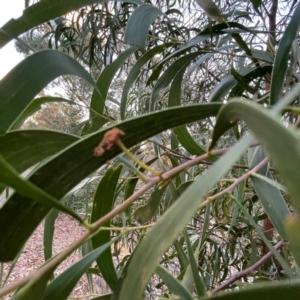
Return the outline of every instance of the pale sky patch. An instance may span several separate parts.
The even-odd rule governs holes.
[[[21,54],[17,53],[14,46],[14,40],[0,49],[0,80],[25,57]],[[0,3],[0,28],[8,21],[13,18],[17,18],[22,15],[24,9],[25,1],[23,0],[11,0],[5,1],[1,0]]]

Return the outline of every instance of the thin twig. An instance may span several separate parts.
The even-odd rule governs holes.
[[[271,251],[270,251],[260,259],[254,264],[248,268],[235,274],[222,284],[216,288],[208,292],[210,296],[211,295],[214,294],[229,287],[231,284],[243,277],[244,277],[252,272],[256,270],[261,266],[273,255]],[[281,248],[285,243],[285,241],[281,241],[273,247],[277,250]]]
[[[234,188],[243,181],[245,180],[253,174],[251,173],[254,173],[259,170],[262,166],[268,162],[268,157],[265,158],[253,168],[244,174],[240,177],[234,180],[234,182],[229,186],[227,188],[216,194],[207,198],[208,199],[201,203],[200,208],[202,208],[212,201],[225,194],[231,193]]]
[[[171,179],[179,173],[188,168],[198,164],[202,161],[214,155],[219,155],[223,154],[231,148],[224,148],[222,149],[218,149],[202,155],[186,162],[170,170],[155,177],[149,179],[147,183],[130,197],[123,202],[123,203],[116,207],[114,209],[91,225],[89,229],[80,237],[67,248],[54,257],[32,274],[16,282],[4,287],[0,291],[0,298],[13,291],[32,280],[40,278],[47,272],[51,269],[55,268],[75,250],[85,242],[88,238],[99,230],[104,223],[110,220],[120,213],[124,211],[127,207],[141,196],[148,190],[156,184],[162,181],[167,181]]]

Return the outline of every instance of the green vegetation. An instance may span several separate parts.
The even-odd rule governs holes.
[[[91,273],[101,276],[109,286],[111,294],[96,296],[92,289],[86,299],[136,300],[143,299],[283,299],[298,299],[300,291],[300,212],[299,81],[300,51],[299,47],[300,5],[297,1],[270,0],[262,1],[208,0],[186,1],[114,1],[72,0],[58,1],[25,1],[26,8],[19,19],[10,21],[0,29],[0,48],[15,38],[17,49],[27,57],[0,81],[0,193],[7,196],[0,209],[0,263],[16,261],[24,245],[41,221],[45,219],[44,243],[45,263],[35,273],[12,284],[6,284],[7,277],[0,268],[0,298],[13,292],[11,299],[66,300],[83,274],[92,281]],[[68,214],[77,220],[87,230],[74,243],[52,258],[53,225],[58,211]],[[78,247],[83,247],[85,256],[56,278],[52,272]],[[127,244],[130,254],[116,263],[117,251],[112,250],[123,243]],[[39,94],[50,84],[65,91],[55,97]],[[29,168],[31,172],[26,180],[21,174]]]

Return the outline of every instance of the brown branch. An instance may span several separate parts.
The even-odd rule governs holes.
[[[270,11],[269,18],[269,28],[270,34],[273,40],[272,43],[273,47],[276,43],[276,17],[278,6],[278,0],[273,0],[273,3]]]
[[[217,292],[225,289],[231,285],[233,283],[243,277],[254,271],[264,264],[269,258],[273,255],[271,251],[270,251],[259,260],[254,264],[248,268],[235,274],[230,278],[222,284],[208,293],[211,295]],[[281,248],[285,243],[285,241],[280,241],[274,248],[277,250]]]

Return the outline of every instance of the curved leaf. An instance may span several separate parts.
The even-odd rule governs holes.
[[[98,90],[97,86],[87,71],[75,60],[63,53],[55,50],[42,50],[26,58],[20,63],[8,74],[0,81],[0,117],[1,121],[0,126],[0,135],[3,135],[8,129],[12,127],[22,113],[33,100],[33,99],[46,85],[59,76],[67,74],[79,76],[84,79],[92,85]]]
[[[128,57],[138,49],[137,47],[131,47],[124,51],[119,55],[117,59],[113,61],[110,65],[106,66],[102,73],[100,75],[97,81],[97,86],[100,92],[99,94],[96,89],[93,91],[90,107],[92,110],[90,114],[91,121],[85,126],[83,130],[84,134],[88,134],[100,129],[105,123],[103,119],[104,119],[103,115],[105,106],[105,103],[110,85],[116,73],[119,69],[124,63]],[[99,114],[100,115],[95,115],[95,112]]]
[[[181,127],[174,128],[173,131],[176,137],[181,144],[187,151],[193,155],[201,155],[205,153],[205,150],[200,147],[194,140],[191,136],[186,127],[187,126],[179,126]],[[182,104],[181,103],[181,86],[183,78],[184,73],[186,69],[189,64],[191,59],[186,59],[188,60],[183,60],[182,66],[180,70],[175,77],[170,88],[168,100],[168,106],[170,107]]]
[[[68,0],[60,1],[44,0],[42,1],[30,6],[24,10],[23,14],[20,18],[16,19],[12,19],[3,26],[0,30],[0,48],[1,48],[14,38],[24,33],[40,24],[44,23],[48,21],[64,15],[73,10],[79,9],[80,7],[96,3],[107,2],[106,0]],[[138,5],[143,2],[139,0],[122,0],[122,2],[132,3]]]
[[[219,115],[213,134],[212,147],[220,136],[228,129],[231,127],[233,122],[240,118],[246,122],[249,127],[265,146],[267,152],[278,170],[281,177],[292,197],[293,201],[292,205],[297,212],[300,212],[300,201],[299,197],[300,193],[300,174],[298,170],[300,163],[299,142],[297,136],[293,131],[286,128],[281,124],[279,117],[275,116],[274,112],[263,108],[259,105],[237,99],[235,99],[224,105]]]
[[[79,140],[79,138],[73,135],[63,133],[54,131],[44,130],[18,130],[16,131],[11,131],[4,136],[0,136],[0,153],[8,163],[12,165],[17,171],[21,173],[30,167],[50,156],[55,154],[71,144]]]
[[[147,4],[143,4],[136,8],[130,17],[126,27],[125,34],[125,42],[131,45],[135,45],[144,50],[150,24],[156,19],[156,17],[163,14],[159,9],[154,6]]]
[[[0,165],[1,169],[0,178],[0,182],[5,184],[15,189],[19,193],[24,196],[36,201],[49,209],[56,208],[72,216],[81,223],[82,219],[74,212],[69,209],[56,200],[56,199],[39,188],[30,182],[23,179],[23,178],[19,177],[17,172],[0,156]]]
[[[76,284],[87,269],[102,253],[110,247],[110,245],[117,241],[123,234],[120,234],[109,242],[105,244],[91,252],[64,272],[55,278],[47,287],[43,300],[65,300],[72,291]]]
[[[123,166],[119,165],[116,169],[110,168],[108,169],[99,184],[93,200],[93,208],[91,216],[91,223],[93,223],[112,210],[114,203],[115,195],[115,191],[117,187],[119,177]],[[97,259],[97,264],[99,269],[102,274],[104,279],[113,291],[113,289],[118,279],[118,277],[113,263],[111,249],[107,248]],[[109,231],[101,231],[92,237],[92,244],[94,249],[95,249],[106,243],[110,241],[111,237]],[[110,227],[110,222],[108,222],[102,226]]]
[[[177,74],[179,71],[180,73],[182,78],[182,71],[180,72],[180,70],[185,69],[187,65],[198,53],[197,52],[195,53],[188,54],[182,57],[177,60],[170,66],[168,68],[162,75],[158,80],[153,90],[151,97],[151,102],[150,109],[151,111],[155,109],[155,105],[157,98],[158,100],[160,90],[167,87]]]
[[[206,300],[210,299],[213,300],[241,300],[239,299],[248,300],[254,300],[252,299],[262,300],[271,299],[278,300],[286,298],[287,299],[296,299],[299,297],[300,289],[300,282],[296,281],[288,282],[284,281],[282,282],[270,283],[254,284],[253,286],[246,289],[241,289],[238,291],[233,291],[226,293],[222,293],[203,298],[201,299]]]
[[[83,179],[96,170],[108,160],[119,154],[121,150],[117,148],[107,152],[99,158],[94,157],[93,153],[95,148],[102,139],[105,132],[113,128],[111,127],[91,135],[78,141],[57,155],[52,159],[38,169],[28,180],[33,183],[54,197],[60,199]],[[23,197],[18,194],[13,194],[0,210],[0,226],[1,230],[0,241],[0,261],[9,261],[13,259],[27,239],[49,211],[49,209],[37,203],[31,199]],[[203,104],[169,109],[128,120],[117,125],[126,135],[121,139],[128,148],[158,133],[170,128],[212,116],[216,115],[221,105],[222,104]]]
[[[122,94],[121,103],[121,108],[120,112],[121,116],[121,120],[125,118],[125,112],[127,100],[128,93],[130,88],[138,76],[139,73],[142,66],[154,56],[159,53],[160,53],[169,47],[173,45],[173,43],[165,43],[167,44],[160,45],[153,48],[148,51],[142,56],[139,59],[135,64],[128,75],[126,82],[125,82]]]
[[[157,210],[162,198],[164,194],[165,188],[168,186],[166,185],[162,188],[158,186],[152,193],[150,197],[145,205],[140,207],[134,212],[134,216],[137,218],[139,223],[143,224],[151,220],[155,214]]]
[[[56,209],[52,209],[45,219],[44,230],[43,242],[44,246],[44,255],[45,261],[46,261],[52,257],[52,245],[55,227],[55,222],[58,216],[58,212],[60,212]]]
[[[163,267],[161,266],[157,266],[155,273],[163,280],[164,284],[168,287],[171,292],[178,296],[182,299],[187,300],[193,300],[193,297],[186,288],[182,285],[180,281],[179,281],[167,270]]]
[[[229,151],[223,156],[205,173],[188,188],[164,214],[147,235],[145,239],[140,242],[130,260],[127,264],[119,281],[118,286],[113,295],[112,300],[120,299],[125,300],[139,300],[148,281],[155,270],[155,266],[163,252],[165,252],[185,226],[189,221],[193,214],[199,209],[199,205],[203,202],[204,198],[211,187],[228,171],[231,166],[248,147],[254,138],[250,135],[244,137]]]
[[[272,106],[277,103],[284,84],[284,77],[285,77],[288,64],[289,54],[293,43],[296,37],[300,24],[300,17],[299,19],[300,11],[300,3],[299,3],[285,31],[281,40],[276,54],[274,66],[272,76],[270,94],[270,102]]]
[[[288,208],[283,197],[278,189],[265,181],[255,176],[250,176],[255,190],[262,204],[272,223],[278,232],[285,241],[287,238],[284,228],[283,221],[290,213]],[[258,147],[249,149],[248,154],[248,161],[251,162],[250,168],[256,165],[265,158],[263,147]],[[270,172],[266,166],[257,171],[257,173],[266,176],[272,180],[272,176]]]

